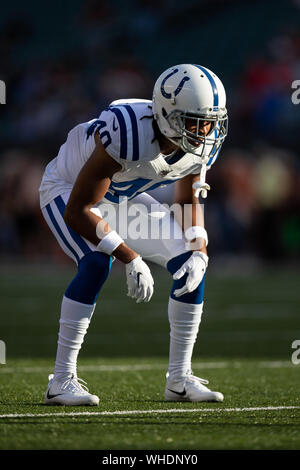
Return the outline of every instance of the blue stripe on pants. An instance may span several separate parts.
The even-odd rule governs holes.
[[[80,258],[74,249],[69,243],[65,237],[61,229],[56,220],[52,210],[50,206],[50,204],[49,203],[46,207],[46,209],[51,221],[55,228],[58,234],[63,242],[67,247],[73,254],[75,257],[77,261],[78,264],[80,259]]]
[[[71,236],[76,243],[82,251],[85,255],[86,254],[92,251],[87,244],[80,235],[67,225],[66,226]],[[65,208],[66,206],[61,196],[59,196],[54,199],[54,201],[62,217],[64,217]]]

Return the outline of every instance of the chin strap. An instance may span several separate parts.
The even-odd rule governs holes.
[[[207,169],[206,163],[205,161],[202,165],[200,173],[200,177],[199,181],[196,181],[192,186],[195,191],[194,192],[195,197],[198,198],[201,192],[201,194],[202,199],[207,197],[207,191],[210,190],[210,186],[205,181]]]

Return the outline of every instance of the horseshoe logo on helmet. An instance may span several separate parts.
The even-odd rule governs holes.
[[[182,90],[183,86],[186,81],[190,80],[190,77],[187,76],[182,79],[174,92],[175,93],[167,93],[164,88],[164,86],[166,82],[170,77],[178,72],[178,69],[175,69],[165,77],[162,82],[161,85],[160,89],[162,94],[165,98],[170,99],[174,96],[177,96],[180,92]]]

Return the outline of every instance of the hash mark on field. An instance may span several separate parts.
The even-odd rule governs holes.
[[[80,372],[119,372],[153,370],[163,370],[167,368],[167,359],[165,364],[143,364],[121,365],[116,364],[112,365],[83,365],[78,367]],[[193,362],[193,369],[212,369],[235,368],[240,368],[244,366],[244,362],[234,361],[223,362]],[[20,366],[14,367],[5,367],[0,368],[0,373],[44,373],[46,374],[50,372],[50,367],[43,366],[29,367],[24,367]],[[289,361],[254,361],[253,365],[264,368],[292,368],[295,366]]]
[[[88,365],[78,366],[79,372],[109,372],[118,371],[123,372],[132,371],[155,370],[162,370],[167,368],[167,360],[165,364],[143,364],[121,365]],[[47,373],[51,369],[48,367],[23,367],[19,366],[17,367],[9,367],[1,368],[1,372],[12,373],[16,372],[29,373],[38,373],[43,372]],[[194,367],[209,368],[224,368],[229,366],[229,363],[225,362],[212,362],[208,363],[195,363]]]
[[[6,414],[0,415],[0,419],[11,418],[32,418],[55,417],[65,417],[88,416],[121,416],[143,414],[152,414],[185,413],[203,413],[240,412],[263,411],[272,411],[294,409],[300,409],[300,406],[271,406],[267,407],[260,407],[238,408],[206,408],[184,409],[167,409],[145,410],[131,410],[113,411],[91,412],[60,412],[56,413],[22,414]]]

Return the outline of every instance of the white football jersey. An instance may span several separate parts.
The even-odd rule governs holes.
[[[56,158],[47,165],[40,188],[41,207],[45,206],[57,196],[71,190],[81,169],[91,155],[95,147],[94,134],[98,131],[102,142],[108,154],[122,166],[121,170],[114,174],[109,188],[104,199],[114,203],[119,203],[121,196],[130,199],[143,192],[173,183],[187,175],[200,173],[201,163],[196,155],[185,153],[179,149],[168,156],[161,154],[159,144],[155,137],[153,127],[152,101],[137,99],[116,100],[100,114],[99,118],[78,125],[69,132],[66,142],[62,145]],[[217,158],[220,148],[208,161],[207,167],[211,166]]]

